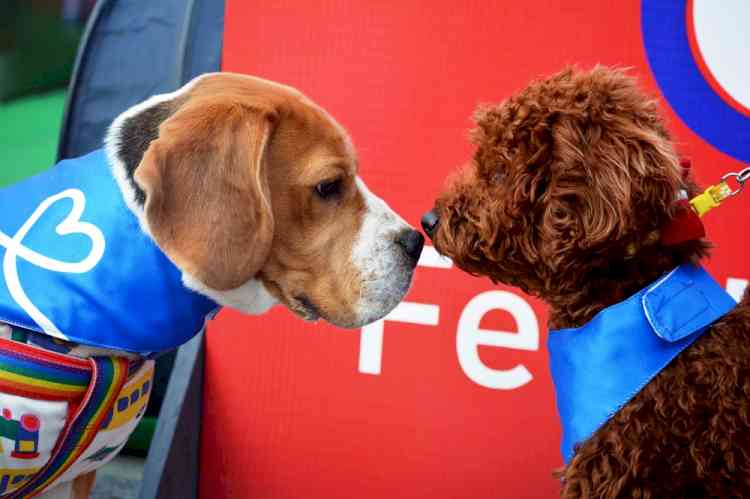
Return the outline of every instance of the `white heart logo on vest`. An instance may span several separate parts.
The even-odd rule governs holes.
[[[12,238],[0,231],[0,246],[4,246],[6,250],[3,260],[3,270],[7,286],[11,296],[18,304],[42,329],[45,333],[62,339],[67,338],[30,300],[23,289],[18,274],[16,258],[20,257],[32,264],[53,272],[82,274],[88,272],[98,264],[104,254],[105,246],[105,238],[100,229],[94,225],[80,220],[86,205],[85,193],[77,189],[68,189],[44,200]],[[78,262],[69,262],[53,259],[23,246],[23,240],[34,225],[53,204],[64,199],[73,200],[73,208],[65,219],[57,225],[55,230],[58,235],[63,236],[77,234],[87,236],[91,242],[91,250],[85,258]]]

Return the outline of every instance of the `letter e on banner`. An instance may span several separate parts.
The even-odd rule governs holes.
[[[518,365],[508,370],[491,369],[480,360],[478,346],[491,346],[533,351],[539,349],[539,328],[536,316],[528,302],[516,294],[506,291],[488,291],[478,295],[467,304],[459,320],[456,341],[456,345],[459,362],[466,375],[477,384],[491,389],[512,390],[520,387],[531,381],[533,377],[526,367]],[[500,309],[509,312],[517,322],[518,332],[513,332],[484,330],[479,327],[481,320],[488,311]]]

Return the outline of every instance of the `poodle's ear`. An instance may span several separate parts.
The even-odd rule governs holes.
[[[565,72],[552,82],[554,89],[568,90],[568,104],[564,111],[555,116],[552,137],[554,147],[553,172],[546,210],[544,226],[550,231],[554,227],[572,226],[574,232],[566,235],[577,240],[577,247],[581,249],[593,248],[605,243],[635,242],[657,229],[671,216],[676,198],[682,185],[682,171],[672,143],[659,112],[658,102],[648,97],[638,88],[636,80],[620,69],[597,67],[589,72]]]
[[[159,126],[157,138],[150,142],[134,173],[134,180],[145,199],[143,217],[146,227],[157,244],[179,268],[210,288],[224,290],[236,288],[254,277],[267,259],[272,242],[274,225],[265,162],[269,141],[276,119],[275,111],[258,103],[242,103],[219,96],[190,98]]]
[[[565,251],[584,250],[619,241],[636,241],[661,227],[670,216],[682,184],[682,175],[678,160],[667,134],[658,129],[646,129],[632,123],[622,123],[623,128],[602,130],[595,146],[574,158],[566,158],[567,165],[577,165],[556,171],[544,196],[546,203],[541,227],[547,237],[567,246]]]

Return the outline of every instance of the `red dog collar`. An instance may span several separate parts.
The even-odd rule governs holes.
[[[685,242],[699,239],[706,236],[705,228],[700,217],[687,198],[676,201],[677,206],[673,218],[662,227],[660,231],[662,244],[667,245],[676,245]],[[681,159],[680,164],[683,170],[683,178],[687,181],[691,168],[691,163],[689,159]]]

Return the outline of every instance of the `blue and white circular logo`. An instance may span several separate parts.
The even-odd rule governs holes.
[[[746,0],[642,0],[642,27],[644,44],[651,69],[663,94],[679,117],[695,132],[715,147],[739,160],[750,162],[750,29],[750,1]]]

